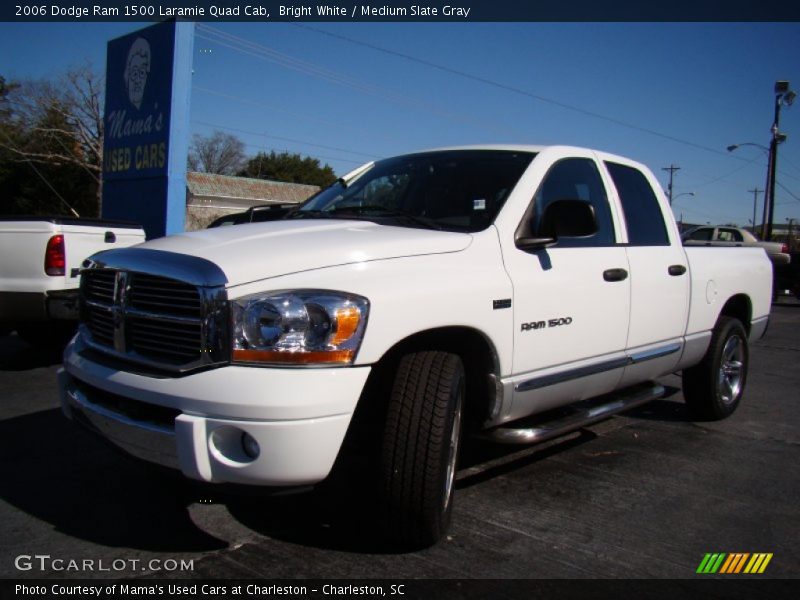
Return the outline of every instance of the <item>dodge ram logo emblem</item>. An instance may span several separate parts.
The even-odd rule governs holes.
[[[127,303],[127,298],[130,287],[129,282],[129,274],[124,271],[118,271],[115,276],[113,303],[111,309],[113,318],[114,340],[114,348],[119,352],[126,352],[125,331],[125,314]]]

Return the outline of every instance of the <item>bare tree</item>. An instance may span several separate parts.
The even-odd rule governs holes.
[[[26,134],[13,139],[8,136],[0,136],[0,145],[20,162],[45,164],[52,167],[67,165],[80,167],[95,182],[98,208],[100,202],[103,147],[103,119],[102,108],[104,84],[103,78],[92,70],[90,64],[70,70],[56,81],[24,81],[8,93],[8,102],[13,110],[13,120],[17,130]]]
[[[245,160],[244,143],[236,136],[219,131],[215,131],[211,136],[203,136],[196,133],[193,137],[188,158],[188,168],[193,171],[197,171],[227,175],[234,175],[243,167]]]

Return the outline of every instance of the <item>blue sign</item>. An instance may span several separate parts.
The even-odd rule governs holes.
[[[185,174],[189,140],[189,108],[193,30],[193,23],[167,21],[108,42],[104,126],[103,184],[102,217],[112,219],[125,219],[139,222],[144,226],[148,239],[184,231],[186,192]]]

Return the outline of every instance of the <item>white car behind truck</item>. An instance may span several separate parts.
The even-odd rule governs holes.
[[[64,217],[0,217],[0,329],[9,330],[17,329],[20,335],[32,340],[46,337],[53,334],[54,324],[77,321],[78,295],[81,265],[87,257],[103,249],[126,247],[144,241],[145,237],[141,226],[131,223]]]
[[[685,246],[708,246],[731,247],[754,246],[763,248],[772,262],[774,266],[788,265],[791,261],[788,244],[781,242],[767,242],[761,241],[750,232],[744,229],[730,226],[721,226],[717,227],[707,226],[699,226],[685,232],[681,235]]]
[[[281,221],[209,230],[154,240],[136,248],[96,254],[82,275],[80,332],[67,348],[59,376],[64,412],[133,455],[178,469],[192,479],[264,486],[304,486],[328,478],[348,432],[362,427],[376,435],[364,452],[376,463],[368,477],[377,483],[384,532],[394,540],[414,547],[434,543],[448,530],[462,433],[477,434],[504,443],[535,443],[657,398],[665,391],[654,379],[682,370],[685,399],[698,418],[717,419],[731,415],[740,402],[747,378],[748,344],[765,333],[770,309],[771,264],[761,248],[684,248],[667,202],[650,170],[619,156],[574,147],[486,146],[423,152],[370,163],[337,182]]]

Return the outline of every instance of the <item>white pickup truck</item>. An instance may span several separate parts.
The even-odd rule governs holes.
[[[81,263],[90,255],[107,248],[125,247],[145,241],[144,232],[140,226],[131,223],[67,217],[0,217],[0,330],[7,331],[16,329],[21,336],[31,341],[40,341],[54,336],[59,324],[71,321],[73,329],[78,316],[78,293]]]
[[[771,266],[762,248],[684,248],[667,203],[653,174],[639,163],[605,153],[573,147],[485,146],[422,152],[370,163],[341,179],[280,221],[215,229],[157,239],[135,248],[95,254],[83,270],[80,332],[66,349],[59,377],[64,412],[135,456],[176,468],[196,480],[270,486],[299,486],[318,483],[328,477],[349,430],[360,427],[374,434],[375,470],[365,476],[379,484],[382,523],[389,538],[414,547],[436,542],[449,526],[462,431],[507,443],[532,443],[559,435],[662,395],[655,378],[682,370],[685,400],[700,419],[728,417],[740,402],[747,378],[748,342],[763,336],[769,318]]]

